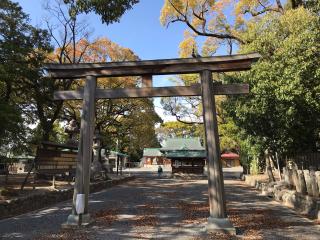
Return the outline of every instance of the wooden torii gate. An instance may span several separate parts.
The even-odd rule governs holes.
[[[249,93],[249,86],[246,84],[215,84],[212,79],[212,72],[225,72],[249,70],[252,64],[260,58],[259,54],[253,53],[254,54],[224,56],[201,58],[156,60],[125,62],[97,63],[65,64],[46,64],[45,68],[51,77],[58,79],[86,78],[84,90],[74,91],[59,91],[54,93],[54,100],[78,100],[83,99],[83,104],[81,122],[80,139],[72,213],[68,218],[66,225],[84,225],[90,223],[90,216],[88,210],[88,202],[90,178],[90,165],[92,158],[92,150],[94,130],[95,99],[136,98],[165,97],[182,96],[201,96],[203,104],[203,112],[206,136],[206,142],[208,166],[208,179],[210,214],[207,227],[207,231],[225,231],[234,232],[235,230],[227,217],[225,200],[223,176],[220,154],[219,139],[214,95],[244,94]],[[152,87],[152,75],[179,74],[186,74],[189,73],[200,73],[201,83],[193,86],[163,87]],[[96,88],[97,77],[119,77],[121,76],[142,76],[142,88],[132,88],[102,89]],[[84,195],[84,210],[79,213],[76,211],[77,199],[78,194]]]

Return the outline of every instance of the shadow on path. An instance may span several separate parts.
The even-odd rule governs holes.
[[[196,240],[205,239],[309,239],[319,239],[320,231],[319,226],[310,220],[299,216],[289,209],[263,196],[259,196],[255,190],[244,185],[241,181],[225,180],[228,214],[231,220],[237,228],[239,236],[235,237],[221,234],[206,236],[202,234],[209,214],[207,187],[207,180],[192,180],[172,179],[165,177],[158,179],[152,173],[145,176],[141,173],[138,178],[132,182],[117,186],[98,193],[90,194],[90,211],[95,222],[89,228],[73,231],[63,231],[59,229],[61,224],[65,221],[67,216],[70,212],[70,202],[61,203],[49,208],[10,219],[0,221],[0,239],[35,239],[39,240],[46,239],[52,240],[77,239],[106,239],[110,240],[117,239],[192,239]]]

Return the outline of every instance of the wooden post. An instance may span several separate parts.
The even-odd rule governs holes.
[[[116,159],[116,173],[118,176],[119,172],[119,157],[117,152]]]
[[[55,175],[53,175],[52,180],[52,188],[55,189]]]
[[[215,100],[213,93],[213,88],[212,73],[208,70],[201,71],[202,98],[203,106],[203,113],[206,137],[207,158],[208,164],[208,174],[209,196],[210,216],[208,221],[207,230],[210,231],[226,231],[234,233],[236,232],[229,220],[227,219],[223,177],[221,162],[221,156],[220,151],[218,129],[216,113]]]
[[[35,173],[37,172],[33,173],[33,190],[37,189],[36,188],[36,185],[37,173]]]
[[[84,97],[83,116],[84,124],[83,129],[84,129],[83,152],[83,166],[84,170],[83,177],[83,192],[85,195],[85,207],[84,214],[88,214],[88,204],[90,184],[90,168],[92,160],[93,142],[95,123],[95,101],[96,81],[96,77],[90,76],[86,76],[86,88],[84,91]]]
[[[83,105],[81,119],[80,139],[79,143],[78,156],[78,160],[76,172],[76,178],[74,192],[72,214],[68,218],[67,223],[62,226],[69,227],[72,225],[78,226],[79,224],[86,225],[90,223],[90,217],[88,213],[88,205],[90,182],[90,167],[92,160],[92,150],[94,130],[95,103],[96,77],[90,76],[86,76],[86,83],[84,88]],[[84,210],[84,214],[80,214],[81,216],[78,215],[75,210],[76,208],[76,200],[77,194],[85,194]]]
[[[121,156],[120,161],[120,175],[122,175],[123,163],[123,159]]]
[[[72,209],[72,213],[73,214],[69,215],[66,225],[71,225],[73,224],[78,225],[78,223],[79,219],[77,219],[76,206],[76,198],[78,193],[80,193],[80,189],[82,188],[82,178],[79,176],[82,176],[83,163],[82,159],[83,153],[83,143],[82,145],[83,137],[83,130],[84,129],[80,128],[79,140],[78,147],[77,160],[76,169],[76,173],[74,187],[73,200]]]
[[[143,75],[142,78],[142,87],[152,87],[153,83],[152,82],[153,78],[152,80],[152,75]]]

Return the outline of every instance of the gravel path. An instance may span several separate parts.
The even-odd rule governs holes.
[[[231,180],[225,181],[229,217],[236,227],[239,235],[235,237],[219,234],[207,236],[200,235],[203,231],[208,215],[207,192],[207,180],[185,180],[171,179],[164,177],[160,179],[153,176],[141,174],[136,180],[106,190],[98,193],[91,194],[90,201],[90,210],[96,222],[86,229],[71,231],[60,230],[60,226],[66,219],[70,211],[70,201],[61,203],[51,207],[16,217],[0,221],[0,239],[35,239],[39,240],[46,239],[105,239],[109,240],[120,239],[188,239],[192,240],[209,239],[303,239],[309,240],[320,238],[320,226],[310,220],[296,214],[289,209],[265,197],[257,195],[256,191],[239,181]]]

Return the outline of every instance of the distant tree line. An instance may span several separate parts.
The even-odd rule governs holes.
[[[103,0],[98,1],[84,0],[79,1],[71,0],[62,0],[48,1],[44,7],[48,16],[44,20],[45,25],[42,29],[31,25],[29,17],[18,4],[9,0],[2,0],[0,4],[0,120],[0,155],[5,156],[9,154],[34,154],[35,147],[42,141],[64,142],[67,138],[62,126],[74,118],[80,127],[80,119],[81,101],[53,101],[53,92],[57,90],[67,90],[79,88],[85,84],[83,80],[76,81],[70,80],[54,80],[47,77],[42,67],[45,62],[68,63],[122,61],[139,60],[132,50],[120,46],[105,37],[91,40],[92,36],[90,25],[84,19],[84,14],[91,12],[98,14],[104,23],[108,24],[118,21],[124,12],[128,10],[139,1],[135,0],[125,0],[121,1]],[[153,125],[161,120],[154,110],[152,101],[148,99],[120,100],[97,100],[96,121],[96,131],[102,135],[104,148],[115,149],[117,144],[118,149],[129,154],[135,159],[139,159],[144,147],[158,146]],[[140,78],[126,77],[128,78],[106,78],[98,80],[98,86],[102,88],[131,87],[139,85]]]
[[[303,1],[289,0],[285,2],[276,0],[232,1],[219,0],[213,1],[191,0],[165,0],[160,19],[163,25],[168,26],[177,22],[183,22],[187,28],[180,46],[180,57],[191,57],[195,55],[212,56],[224,50],[226,54],[259,52],[262,56],[261,60],[253,66],[251,71],[240,73],[229,73],[213,74],[214,80],[226,83],[249,83],[251,93],[247,96],[237,96],[218,98],[218,118],[222,145],[222,149],[234,149],[234,142],[241,157],[242,164],[249,168],[256,169],[262,169],[272,161],[284,164],[286,155],[296,152],[311,152],[320,151],[320,2],[316,0]],[[164,107],[168,113],[176,115],[178,121],[186,123],[195,123],[194,118],[189,117],[191,113],[201,121],[201,102],[197,99],[192,98],[187,101],[179,99],[163,99]],[[177,80],[187,85],[198,82],[200,77],[193,75],[182,75]],[[189,102],[189,107],[185,104]]]

